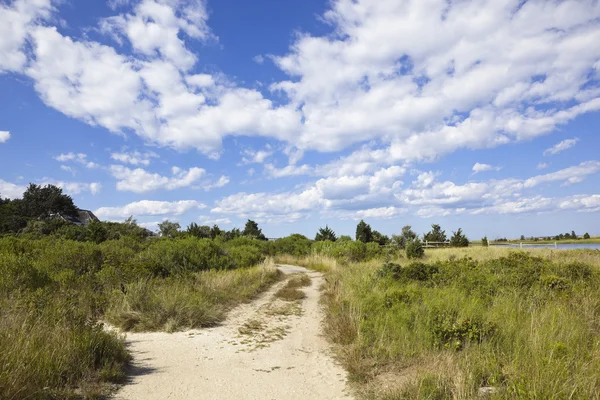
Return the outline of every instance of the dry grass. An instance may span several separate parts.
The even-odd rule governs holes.
[[[213,326],[224,319],[227,311],[238,304],[251,300],[280,278],[281,274],[269,259],[261,266],[245,269],[218,271],[204,271],[188,276],[169,279],[144,279],[126,286],[126,291],[114,291],[105,317],[110,323],[126,331],[152,331],[161,330],[169,332],[186,329]]]
[[[292,301],[301,300],[305,298],[306,298],[306,294],[302,291],[298,289],[295,288],[291,288],[285,287],[275,292],[275,297],[285,301]]]
[[[344,265],[339,268],[329,268],[323,297],[327,312],[325,331],[352,380],[357,383],[361,397],[369,399],[467,399],[480,398],[479,389],[492,386],[497,392],[490,398],[566,398],[579,399],[600,398],[600,324],[600,251],[558,251],[550,249],[529,249],[523,252],[502,248],[428,249],[424,263],[439,262],[442,278],[430,281],[417,281],[405,278],[398,280],[378,275],[384,260]],[[463,320],[490,322],[496,326],[492,338],[481,343],[465,342],[459,346],[452,340],[445,345],[435,344],[435,329],[454,333]],[[567,281],[566,289],[557,291],[543,284],[549,276]],[[542,261],[525,257],[510,261],[498,261],[512,253],[521,253],[542,257]],[[435,317],[450,316],[448,321],[438,326]],[[405,267],[411,262],[402,258],[394,261]],[[577,275],[583,271],[587,277]],[[473,261],[462,260],[469,256]]]

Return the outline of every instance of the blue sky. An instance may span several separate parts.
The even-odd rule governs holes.
[[[600,196],[598,183],[600,138],[600,3],[593,1],[556,1],[484,0],[449,3],[443,0],[222,1],[180,0],[123,0],[80,2],[69,0],[17,0],[0,2],[0,195],[19,198],[28,182],[59,184],[80,207],[93,210],[102,219],[120,221],[131,215],[150,229],[165,218],[182,223],[219,224],[222,228],[242,227],[247,218],[257,220],[267,236],[276,237],[298,232],[312,237],[318,228],[328,223],[339,234],[353,234],[357,221],[364,219],[382,233],[393,234],[409,223],[420,234],[436,222],[449,232],[460,227],[472,238],[554,234],[573,230],[599,235]]]

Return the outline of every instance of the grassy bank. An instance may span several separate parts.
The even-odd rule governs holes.
[[[327,310],[326,334],[336,346],[338,355],[364,398],[391,399],[412,399],[533,398],[556,399],[562,398],[591,399],[600,397],[600,268],[600,253],[593,251],[555,251],[539,249],[522,252],[505,249],[440,249],[428,251],[424,262],[413,263],[401,258],[390,263],[380,260],[358,263],[345,263],[319,256],[305,258],[299,263],[328,271],[324,297]]]
[[[38,399],[95,398],[109,392],[113,384],[123,382],[129,357],[120,335],[103,328],[102,320],[127,331],[172,331],[213,325],[224,319],[227,310],[239,303],[248,301],[278,279],[279,273],[271,261],[260,262],[265,258],[261,243],[248,239],[226,244],[207,239],[141,240],[130,238],[106,241],[100,244],[48,238],[35,240],[6,237],[0,239],[0,399]]]

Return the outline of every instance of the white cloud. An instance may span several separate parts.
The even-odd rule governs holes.
[[[555,155],[574,146],[579,140],[578,138],[575,138],[571,139],[563,140],[552,147],[545,150],[543,154],[546,156],[551,155]]]
[[[24,49],[25,44],[28,32],[33,24],[39,19],[43,19],[49,17],[52,6],[50,0],[14,0],[10,6],[7,4],[0,4],[0,39],[0,73],[8,71],[21,71],[27,62],[27,58]]]
[[[62,188],[67,194],[76,195],[80,194],[84,192],[88,192],[94,195],[98,194],[102,190],[102,185],[98,182],[87,183],[83,182],[75,182],[63,181],[47,178],[41,178],[39,185],[53,185]]]
[[[577,166],[570,167],[548,174],[536,176],[528,179],[524,182],[524,186],[527,188],[533,187],[542,183],[562,181],[566,184],[570,184],[582,182],[587,176],[597,173],[600,169],[600,161],[586,161],[588,162],[583,162]]]
[[[472,168],[472,170],[474,174],[482,172],[491,171],[498,171],[502,169],[502,167],[490,165],[491,164],[485,164],[479,163],[477,162]]]
[[[27,188],[26,186],[18,185],[0,179],[0,197],[13,199],[17,198],[21,198],[23,193]]]
[[[247,164],[253,163],[257,163],[261,164],[265,162],[265,160],[273,154],[273,150],[268,145],[267,148],[263,150],[258,150],[256,151],[251,149],[247,149],[243,150],[241,154],[243,155],[242,161],[242,165]]]
[[[169,202],[167,201],[159,201],[144,200],[135,202],[119,207],[102,207],[93,212],[100,218],[105,218],[109,219],[120,218],[126,218],[130,216],[138,217],[149,216],[161,216],[163,215],[178,216],[193,210],[198,210],[207,207],[203,203],[193,200],[185,200]]]
[[[230,181],[229,177],[225,176],[221,176],[217,181],[213,183],[209,183],[202,186],[200,187],[206,191],[209,191],[216,188],[220,188],[223,187],[229,183]]]
[[[111,159],[124,163],[135,165],[141,165],[148,166],[150,163],[152,158],[157,158],[159,157],[156,153],[152,152],[148,152],[142,153],[138,151],[132,152],[125,152],[119,153],[117,152],[111,153]]]
[[[74,176],[76,175],[76,170],[73,168],[65,165],[61,165],[60,168],[60,169],[70,173]]]
[[[201,224],[210,226],[215,225],[215,224],[220,226],[223,225],[228,225],[232,223],[232,221],[228,218],[213,218],[206,216],[200,216],[199,219]]]
[[[160,189],[171,190],[192,186],[201,178],[205,175],[206,171],[200,168],[194,167],[186,171],[176,167],[172,167],[172,176],[168,177],[156,173],[152,173],[140,168],[132,169],[119,165],[110,165],[110,171],[115,178],[118,179],[117,186],[117,190],[124,191],[131,191],[137,193],[142,193]]]
[[[75,162],[83,165],[87,168],[92,169],[101,167],[96,163],[88,161],[86,153],[76,153],[70,152],[68,153],[62,153],[58,156],[54,157],[54,159],[60,162]],[[74,173],[74,171],[72,168],[62,165],[61,169]]]
[[[540,170],[541,169],[545,169],[549,167],[550,165],[550,164],[542,162],[540,162],[536,167],[536,169]]]
[[[0,131],[0,143],[3,143],[9,140],[11,136],[9,131]]]
[[[211,38],[206,10],[202,1],[141,0],[131,12],[102,20],[101,29],[123,43],[128,42],[137,54],[131,57],[122,56],[112,47],[89,41],[79,41],[63,36],[52,27],[37,25],[22,30],[22,35],[0,35],[17,44],[5,48],[20,50],[29,30],[33,52],[27,72],[45,103],[70,116],[118,132],[131,130],[149,142],[176,148],[194,147],[208,155],[218,155],[225,135],[258,135],[282,140],[301,150],[337,151],[357,143],[373,140],[382,148],[367,150],[358,169],[373,161],[379,166],[414,160],[430,160],[461,148],[486,148],[542,135],[584,113],[600,110],[599,91],[589,88],[600,54],[599,4],[587,1],[548,2],[501,2],[490,0],[454,2],[437,1],[333,0],[324,16],[334,31],[320,36],[298,35],[287,55],[271,57],[290,79],[274,83],[270,90],[282,92],[290,101],[278,106],[255,90],[237,87],[220,74],[188,74],[198,60],[186,42]],[[37,12],[23,12],[18,27],[29,26],[34,19],[28,15],[48,14],[49,1],[35,0]],[[290,166],[300,158],[290,155]],[[26,59],[14,64],[23,67]]]

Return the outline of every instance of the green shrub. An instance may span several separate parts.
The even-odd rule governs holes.
[[[265,259],[260,249],[255,246],[251,246],[245,245],[246,246],[230,247],[226,252],[232,259],[236,267],[241,268],[254,266],[258,264]]]
[[[564,278],[559,277],[554,275],[550,275],[548,276],[544,276],[540,278],[540,284],[545,288],[552,290],[561,291],[565,290],[569,288],[569,282]]]
[[[297,257],[302,257],[306,256],[310,254],[312,242],[311,240],[304,236],[299,234],[293,234],[283,238],[278,239],[271,243],[271,250],[273,254],[288,254]]]
[[[422,242],[417,238],[416,239],[407,243],[405,249],[407,258],[412,259],[418,258],[422,258],[424,255],[424,250],[422,246]]]

